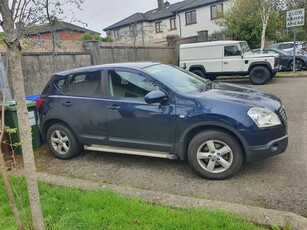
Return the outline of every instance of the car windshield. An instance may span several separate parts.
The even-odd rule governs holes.
[[[243,52],[243,53],[247,53],[251,52],[249,45],[248,46],[247,42],[240,42],[241,48]]]
[[[144,71],[149,74],[153,76],[158,80],[165,84],[174,88],[179,91],[184,93],[199,92],[203,91],[206,89],[207,85],[210,81],[202,78],[190,72],[174,66],[162,65],[156,65],[144,68]]]

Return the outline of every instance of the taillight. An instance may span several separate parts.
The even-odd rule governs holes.
[[[40,107],[43,102],[44,102],[44,98],[39,98],[36,102],[36,108],[38,111]]]

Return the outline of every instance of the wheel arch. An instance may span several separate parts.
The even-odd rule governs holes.
[[[45,121],[42,127],[41,132],[44,139],[46,139],[46,136],[49,128],[53,125],[57,123],[61,123],[65,125],[69,128],[75,133],[73,129],[70,127],[68,123],[63,120],[55,118],[51,119],[50,119],[46,121]]]
[[[243,162],[250,161],[250,152],[248,146],[243,137],[237,130],[232,127],[228,125],[216,122],[210,122],[206,123],[200,123],[192,126],[185,130],[185,131],[181,136],[179,141],[178,152],[178,157],[182,160],[186,159],[187,156],[187,152],[190,141],[192,140],[194,136],[201,132],[205,130],[216,130],[224,132],[230,135],[235,138],[238,142],[242,150],[243,154]]]
[[[206,69],[205,68],[203,65],[192,65],[191,67],[190,65],[189,71],[192,72],[194,70],[199,70],[203,71],[204,75],[206,73]]]
[[[261,62],[255,62],[251,64],[248,70],[249,74],[253,68],[260,66],[267,68],[270,72],[272,71],[272,67],[271,66],[268,62],[263,61]]]

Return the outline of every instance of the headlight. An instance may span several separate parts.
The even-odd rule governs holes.
[[[277,114],[268,109],[260,107],[253,107],[247,113],[256,124],[259,128],[269,127],[279,125],[281,124],[281,122]]]

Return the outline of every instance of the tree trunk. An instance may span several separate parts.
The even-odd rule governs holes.
[[[21,46],[19,40],[21,33],[15,26],[14,16],[16,12],[21,14],[25,13],[25,10],[29,1],[19,1],[19,3],[12,1],[18,5],[15,5],[10,5],[9,0],[0,0],[0,12],[2,19],[0,25],[3,29],[4,33],[4,39],[7,49],[8,71],[12,79],[14,96],[16,103],[18,124],[21,144],[22,148],[26,180],[28,191],[29,200],[32,217],[33,228],[39,230],[45,230],[39,194],[34,157],[32,146],[32,138],[28,118],[28,112],[25,97],[25,92],[23,75],[21,65]],[[18,9],[14,8],[18,6]]]
[[[265,45],[266,30],[267,28],[267,23],[263,23],[262,27],[261,42],[261,48],[260,49],[262,53]]]
[[[15,40],[11,46],[8,46],[7,53],[8,58],[11,77],[12,78],[14,97],[15,97],[18,121],[18,127],[22,149],[25,172],[26,181],[27,185],[31,211],[32,217],[33,228],[40,230],[44,229],[44,224],[40,201],[39,194],[34,157],[32,146],[32,137],[28,119],[28,112],[25,97],[24,81],[22,72],[21,63],[21,54],[19,50],[20,45],[18,40]]]

